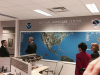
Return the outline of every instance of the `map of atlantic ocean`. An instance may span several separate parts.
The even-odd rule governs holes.
[[[78,44],[82,42],[85,42],[86,43],[88,47],[86,51],[89,54],[93,53],[92,52],[90,48],[91,47],[91,43],[98,43],[99,45],[100,39],[99,41],[100,33],[100,32],[21,32],[21,37],[20,41],[21,39],[20,48],[20,54],[22,55],[26,55],[25,50],[26,50],[29,43],[28,44],[28,39],[29,37],[33,37],[34,38],[34,42],[37,46],[37,49],[36,54],[39,55],[40,55],[44,58],[42,59],[56,60],[67,61],[72,62],[76,62],[76,54],[79,53],[78,50]]]

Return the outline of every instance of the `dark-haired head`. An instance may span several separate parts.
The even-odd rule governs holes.
[[[87,47],[87,45],[83,42],[79,44],[78,47],[79,49],[80,47],[82,51],[86,51]]]
[[[3,47],[3,43],[4,44],[6,40],[2,40],[1,43]]]

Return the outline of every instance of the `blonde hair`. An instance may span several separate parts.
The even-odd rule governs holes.
[[[91,43],[91,47],[95,50],[93,51],[99,51],[99,45],[96,43]]]

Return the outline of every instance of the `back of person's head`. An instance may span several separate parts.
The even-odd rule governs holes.
[[[28,42],[30,43],[35,40],[34,39],[33,37],[29,37]]]
[[[78,47],[79,49],[80,47],[82,51],[86,51],[87,47],[87,45],[83,42],[79,44]]]
[[[99,51],[99,45],[96,43],[91,43],[91,47],[92,47],[94,51]]]
[[[6,40],[2,40],[1,43],[3,47],[3,42],[4,44]]]
[[[30,40],[34,41],[34,38],[33,37],[29,37],[30,39]]]

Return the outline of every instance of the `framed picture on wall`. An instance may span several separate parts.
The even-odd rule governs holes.
[[[8,47],[13,47],[13,39],[12,38],[8,38]]]

